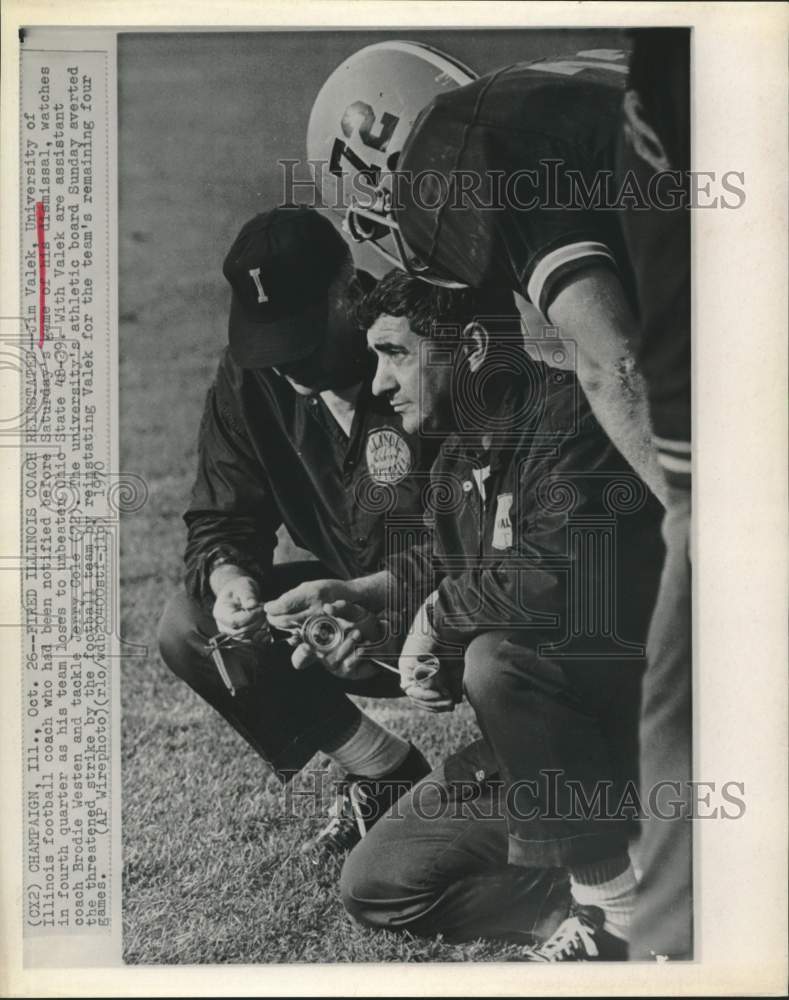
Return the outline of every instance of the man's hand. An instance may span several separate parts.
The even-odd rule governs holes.
[[[340,601],[357,604],[371,611],[377,611],[384,607],[388,588],[393,580],[387,570],[378,573],[348,581],[333,579],[324,579],[305,582],[265,604],[264,609],[271,625],[276,628],[285,629],[301,623],[314,614],[322,613],[324,605]]]
[[[230,633],[264,619],[264,615],[257,582],[249,576],[236,575],[219,584],[212,613],[220,632]]]
[[[319,654],[306,643],[298,644],[292,653],[291,661],[295,669],[303,669],[312,663],[319,662],[331,673],[344,679],[357,680],[374,677],[382,669],[365,658],[365,642],[375,642],[381,634],[381,625],[375,616],[359,605],[343,600],[323,604],[319,611],[337,618],[346,630],[343,641],[336,649],[324,654]]]
[[[312,615],[322,613],[324,605],[337,601],[353,601],[352,589],[348,581],[325,579],[305,582],[274,599],[265,603],[264,608],[270,624],[275,628],[286,629],[302,623]]]
[[[401,676],[401,687],[405,694],[419,707],[427,711],[434,712],[453,711],[454,703],[444,669],[441,665],[433,676],[426,680],[417,678],[421,657],[439,657],[441,644],[433,629],[427,612],[428,598],[415,617],[400,654],[398,665]]]

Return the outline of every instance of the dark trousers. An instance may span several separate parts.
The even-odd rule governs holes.
[[[630,951],[633,959],[648,959],[662,954],[674,959],[692,958],[692,791],[689,783],[692,777],[691,736],[692,710],[691,605],[691,569],[688,552],[691,500],[689,491],[672,490],[662,528],[667,550],[659,594],[651,625],[648,648],[648,668],[645,674],[640,728],[642,801],[648,802],[659,787],[667,787],[671,810],[657,796],[644,827],[639,851],[643,873],[638,892]]]
[[[172,671],[219,712],[272,768],[284,784],[330,740],[357,721],[358,710],[346,695],[350,693],[378,697],[401,697],[397,677],[384,672],[370,680],[354,682],[337,679],[317,664],[299,672],[290,663],[290,648],[281,641],[262,649],[254,645],[223,646],[222,656],[237,693],[233,696],[223,682],[210,655],[207,641],[219,631],[212,615],[181,590],[168,602],[159,627],[159,646],[162,659]],[[305,581],[329,577],[328,571],[315,561],[274,566],[263,599],[273,598]]]
[[[536,945],[551,935],[568,912],[569,886],[564,871],[517,867],[508,864],[508,836],[501,782],[474,779],[475,764],[468,760],[470,780],[448,778],[447,771],[454,760],[439,767],[398,801],[390,812],[378,822],[348,856],[341,876],[341,894],[346,909],[359,922],[377,928],[406,931],[423,937],[441,933],[449,942],[486,938]]]
[[[625,852],[634,827],[630,815],[637,814],[637,734],[641,664],[632,662],[561,661],[542,658],[525,644],[523,632],[493,630],[471,641],[465,656],[464,686],[485,738],[450,758],[395,805],[348,856],[340,883],[344,905],[357,920],[370,926],[406,930],[419,935],[443,934],[449,941],[488,937],[534,944],[549,936],[567,914],[569,901],[568,866],[613,858]],[[622,819],[622,802],[631,804]]]
[[[526,643],[523,631],[490,631],[472,640],[465,655],[464,688],[498,768],[507,794],[508,860],[512,864],[528,867],[563,867],[606,860],[626,852],[638,813],[637,790],[637,726],[642,664],[636,661],[551,659],[537,655]]]

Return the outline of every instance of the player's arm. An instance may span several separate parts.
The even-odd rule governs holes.
[[[557,291],[547,308],[548,320],[559,327],[562,336],[575,342],[578,354],[578,376],[598,420],[615,445],[657,497],[665,504],[665,483],[651,438],[646,388],[629,345],[637,321],[627,301],[620,281],[614,270],[605,266],[591,266],[573,273]]]

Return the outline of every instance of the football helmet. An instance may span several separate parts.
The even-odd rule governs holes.
[[[353,54],[328,77],[314,102],[307,131],[307,155],[314,168],[324,207],[343,216],[342,228],[349,239],[357,243],[368,243],[389,263],[418,276],[421,265],[406,245],[392,210],[392,188],[395,180],[399,154],[420,112],[438,95],[471,82],[478,77],[469,67],[429,46],[416,42],[393,40],[370,45]],[[451,287],[463,287],[449,280],[441,282]]]

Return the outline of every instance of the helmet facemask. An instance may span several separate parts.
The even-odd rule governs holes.
[[[385,186],[385,181],[375,190],[376,198],[372,208],[363,208],[354,198],[347,210],[342,229],[354,243],[367,243],[388,263],[414,277],[446,288],[461,288],[468,287],[463,283],[437,275],[408,248],[393,210],[391,190]]]

